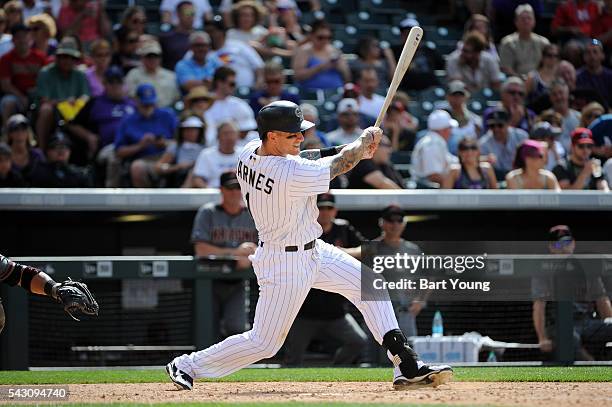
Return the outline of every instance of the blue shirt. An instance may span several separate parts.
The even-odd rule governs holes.
[[[112,100],[105,93],[103,95],[90,99],[84,107],[80,111],[73,122],[91,130],[100,137],[100,146],[102,147],[114,142],[119,126],[123,118],[134,113],[136,111],[134,102],[128,98],[124,98],[120,100]]]
[[[528,139],[528,134],[521,129],[510,127],[509,126],[507,139],[505,144],[502,144],[495,139],[494,139],[491,129],[479,140],[481,155],[487,155],[491,153],[495,154],[496,158],[496,162],[492,166],[499,171],[508,172],[513,169],[513,164],[517,148],[524,140]]]
[[[612,144],[612,114],[604,114],[590,124],[589,128],[592,132],[594,142],[596,146],[600,146],[608,144]]]
[[[175,72],[179,88],[188,81],[193,80],[212,80],[215,70],[219,67],[223,65],[219,58],[210,53],[207,57],[204,65],[200,65],[192,58],[186,58],[179,61],[175,67]]]
[[[151,133],[155,135],[160,135],[167,139],[172,139],[177,125],[177,119],[173,111],[163,108],[156,108],[151,116],[146,118],[137,111],[123,119],[119,126],[114,144],[116,149],[123,146],[128,146],[136,144],[141,140],[146,133]],[[150,145],[132,157],[134,159],[163,153],[165,148],[159,148],[154,145]]]

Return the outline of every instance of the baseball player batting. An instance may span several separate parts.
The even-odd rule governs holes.
[[[300,151],[300,144],[304,139],[303,132],[315,125],[305,120],[299,107],[290,101],[277,101],[263,107],[259,112],[257,120],[260,139],[248,143],[240,153],[237,174],[244,200],[255,222],[259,239],[257,250],[250,257],[260,288],[260,296],[256,306],[253,328],[245,333],[234,335],[206,349],[177,357],[166,366],[169,377],[179,389],[192,390],[194,379],[226,376],[257,361],[274,356],[281,347],[296,316],[310,289],[314,288],[342,294],[359,309],[376,341],[384,347],[394,366],[394,388],[427,385],[437,386],[450,380],[453,374],[451,366],[427,366],[408,345],[406,338],[399,328],[389,297],[385,291],[384,301],[361,301],[361,263],[341,250],[318,239],[323,230],[318,223],[317,195],[328,191],[331,179],[350,170],[361,160],[372,157],[382,136],[382,130],[377,127],[369,127],[352,143],[340,147]]]

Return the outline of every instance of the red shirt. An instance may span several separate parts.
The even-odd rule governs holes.
[[[593,37],[600,37],[604,34],[611,30],[612,30],[612,11],[609,12],[604,10],[600,16],[593,22],[592,29],[592,33]]]
[[[4,55],[0,58],[0,79],[10,79],[12,84],[23,93],[26,94],[35,87],[38,73],[42,67],[46,65],[47,61],[47,57],[38,50],[30,50],[29,54],[24,59],[17,54],[15,48],[8,53]]]
[[[553,30],[554,30],[560,27],[578,27],[586,37],[591,37],[591,26],[593,22],[599,16],[599,7],[595,2],[591,1],[578,5],[574,0],[569,0],[564,3],[559,5],[556,10],[551,26]]]
[[[81,20],[80,30],[76,33],[81,41],[82,42],[90,42],[99,38],[100,38],[100,34],[98,30],[99,14],[100,13],[99,4],[97,1],[93,2],[89,1],[86,7],[90,9],[90,14]],[[65,5],[61,7],[58,18],[58,29],[63,32],[72,24],[80,12],[78,12],[68,5]]]

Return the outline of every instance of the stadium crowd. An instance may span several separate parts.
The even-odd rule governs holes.
[[[431,15],[415,15],[406,4],[394,15],[360,11],[337,8],[362,4],[351,0],[322,1],[270,0],[162,0],[154,11],[128,2],[119,16],[109,0],[10,0],[0,8],[0,75],[2,134],[0,145],[0,187],[219,187],[219,175],[235,166],[240,148],[258,135],[255,118],[262,105],[285,98],[301,104],[304,114],[319,125],[305,134],[304,149],[350,142],[378,116],[405,39],[412,26],[423,25],[425,37],[382,123],[386,135],[374,157],[359,164],[350,174],[334,181],[333,188],[425,188],[596,189],[608,191],[612,176],[612,72],[609,68],[612,48],[612,1],[468,1],[464,31],[438,25]],[[545,8],[554,6],[547,21]]]

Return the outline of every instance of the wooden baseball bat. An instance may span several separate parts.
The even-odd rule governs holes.
[[[396,92],[398,87],[406,72],[414,56],[420,42],[423,36],[423,31],[421,27],[412,27],[410,31],[397,64],[395,71],[381,110],[374,126],[379,127]]]

